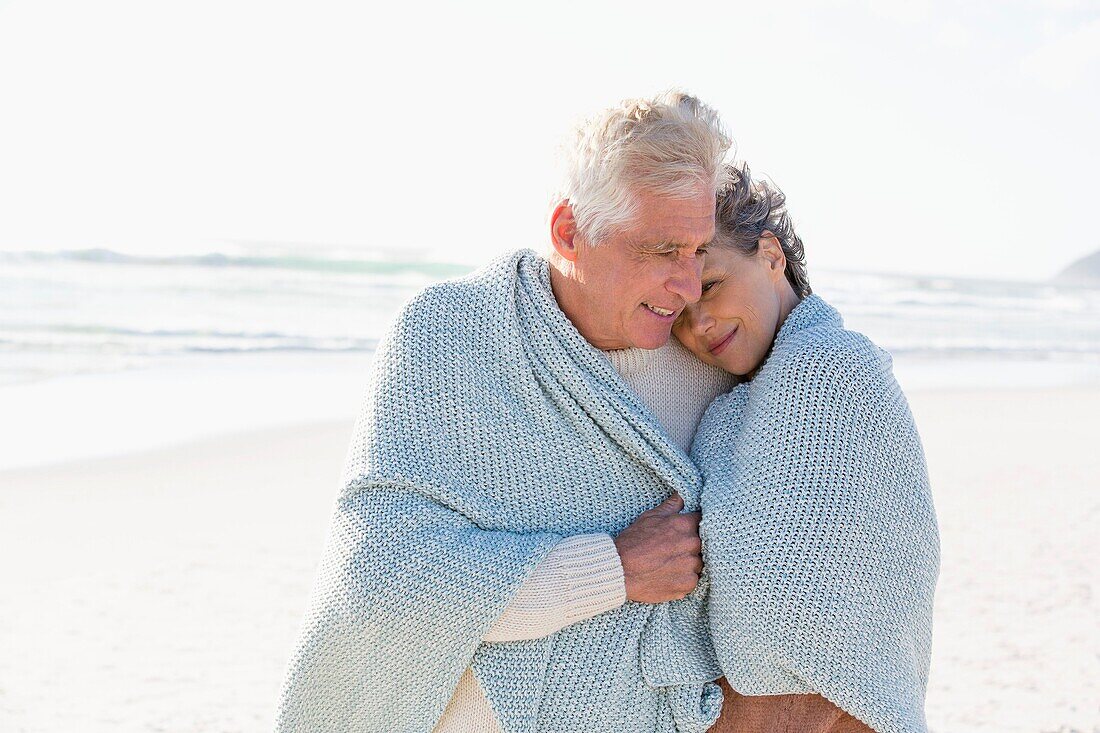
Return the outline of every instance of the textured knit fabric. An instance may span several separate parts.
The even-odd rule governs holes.
[[[626,599],[621,563],[610,534],[591,534],[564,538],[526,579],[482,641],[507,641],[547,635],[570,624],[621,605]],[[700,418],[713,399],[730,388],[736,382],[730,374],[702,363],[673,338],[664,346],[657,349],[628,348],[604,352],[629,387],[652,412],[676,445],[687,452]],[[471,668],[466,669],[433,733],[500,733],[499,724]]]
[[[733,689],[748,695],[819,693],[880,733],[925,733],[924,700],[930,655],[932,606],[939,563],[938,532],[921,443],[907,403],[892,374],[890,356],[861,335],[844,329],[840,314],[815,294],[797,305],[779,330],[772,352],[755,378],[715,401],[701,423],[691,454],[705,476],[700,530],[710,587],[706,615],[720,667]],[[673,680],[691,675],[667,664],[675,655],[656,646],[642,652],[652,675]],[[652,629],[647,638],[663,641]],[[683,666],[696,660],[676,659]]]
[[[483,641],[492,642],[512,641],[544,637],[568,625],[622,605],[626,600],[623,568],[612,536],[604,533],[570,536],[560,541],[525,580],[499,617],[483,637]]]
[[[277,717],[277,730],[429,731],[470,662],[505,731],[673,731],[680,720],[709,727],[720,713],[721,691],[717,684],[654,688],[640,677],[639,642],[645,623],[653,611],[693,600],[654,605],[631,602],[538,639],[499,643],[480,642],[527,577],[565,535],[604,532],[614,535],[677,490],[689,511],[698,507],[702,478],[600,351],[591,346],[562,313],[551,292],[548,263],[528,249],[501,258],[470,276],[429,287],[410,300],[380,343],[368,392],[349,453],[329,535],[298,645],[290,662]]]
[[[722,370],[706,365],[674,338],[670,338],[666,345],[653,350],[637,348],[603,351],[627,384],[657,418],[673,442],[686,453],[689,449],[699,423],[706,410],[717,396],[727,391],[737,382],[737,378]]]
[[[498,733],[502,731],[497,716],[477,679],[472,666],[465,669],[436,726],[432,729],[433,733]]]
[[[622,565],[612,537],[603,533],[575,535],[561,540],[526,579],[503,612],[483,638],[484,642],[512,641],[546,636],[568,625],[622,605],[626,599]],[[501,733],[500,724],[471,667],[466,668],[432,733]]]

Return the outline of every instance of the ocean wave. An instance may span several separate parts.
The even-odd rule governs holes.
[[[150,349],[128,352],[131,356],[157,357],[192,354],[251,354],[290,352],[301,353],[373,353],[377,344],[372,342],[336,344],[302,343],[273,344],[255,343],[235,345],[194,345],[171,349],[154,350]],[[110,356],[110,350],[103,344],[54,344],[52,349],[48,349],[44,344],[36,344],[33,351],[25,349],[26,345],[0,338],[0,352],[26,352],[31,354],[60,353],[83,353]]]
[[[143,329],[91,324],[75,325],[6,324],[0,327],[0,351],[38,353],[50,352],[89,353],[107,353],[121,351],[132,354],[149,356],[171,354],[202,353],[241,353],[291,351],[300,352],[373,352],[378,346],[378,337],[310,335],[268,331],[223,331],[204,329]]]
[[[181,358],[202,362],[202,355],[301,354],[360,354],[373,352],[403,302],[426,284],[470,272],[473,266],[427,261],[414,252],[358,252],[304,247],[229,253],[138,255],[107,249],[86,249],[50,252],[0,252],[0,383],[63,374],[147,367]],[[1043,283],[1010,283],[949,278],[833,271],[814,279],[815,290],[841,310],[847,327],[864,333],[900,359],[949,363],[970,360],[1043,363],[1100,361],[1100,290],[1075,289]]]
[[[1055,361],[1068,361],[1100,364],[1100,351],[1090,344],[1056,344],[1031,347],[1012,344],[983,346],[971,345],[946,345],[914,344],[912,345],[891,345],[887,350],[893,359],[923,359],[947,362],[963,359],[978,359],[991,362],[1006,361],[1027,361],[1032,362]]]
[[[24,264],[31,263],[66,262],[91,264],[170,267],[237,268],[278,269],[317,272],[384,275],[417,274],[432,278],[446,278],[465,274],[473,270],[473,266],[454,263],[419,261],[405,261],[317,257],[300,255],[261,256],[228,254],[215,252],[196,255],[171,255],[157,256],[128,254],[108,249],[96,248],[50,252],[0,252],[0,263]]]
[[[28,332],[99,335],[108,335],[134,337],[206,338],[271,339],[281,338],[288,339],[317,340],[318,336],[274,331],[223,330],[186,328],[168,329],[145,329],[96,324],[28,324],[12,323],[0,325],[0,332]],[[349,338],[354,341],[362,340],[376,343],[376,339],[361,339]]]

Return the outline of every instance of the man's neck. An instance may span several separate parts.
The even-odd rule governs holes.
[[[593,307],[584,296],[583,284],[577,282],[573,273],[571,264],[556,254],[549,257],[551,289],[559,307],[585,339],[594,346],[602,350],[608,350],[628,348],[630,344],[607,337],[598,332],[595,325],[588,316]]]

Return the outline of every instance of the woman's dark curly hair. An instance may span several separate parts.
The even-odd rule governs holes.
[[[779,189],[764,181],[753,181],[746,164],[727,166],[730,182],[718,190],[716,212],[716,232],[712,245],[732,247],[748,257],[758,252],[760,238],[765,231],[771,232],[779,242],[786,259],[785,276],[800,299],[812,293],[807,277],[803,243],[795,232],[785,205],[785,196]]]

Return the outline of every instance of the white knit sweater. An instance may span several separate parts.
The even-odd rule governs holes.
[[[544,637],[569,625],[623,605],[626,597],[622,566],[611,534],[580,534],[561,540],[530,575],[482,640],[496,642]],[[701,363],[673,337],[666,346],[655,350],[633,348],[605,352],[616,370],[650,409],[674,443],[687,453],[700,419],[713,398],[733,387],[734,377]],[[500,725],[471,668],[467,667],[433,733],[501,733]]]

